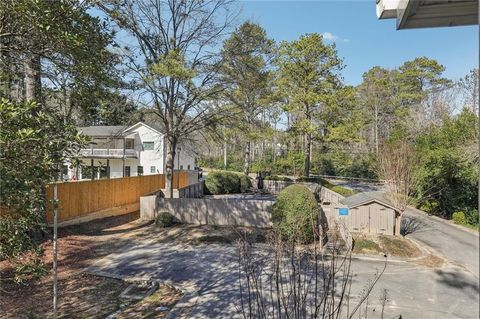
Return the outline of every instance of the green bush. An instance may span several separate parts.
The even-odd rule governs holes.
[[[34,250],[37,246],[35,241],[31,235],[34,231],[35,227],[33,225],[32,221],[24,217],[12,218],[7,216],[7,217],[0,217],[0,260],[4,260],[16,256],[25,251]]]
[[[469,208],[465,209],[465,215],[467,223],[473,226],[478,226],[479,224],[479,213],[477,209],[473,208]]]
[[[280,181],[292,181],[292,179],[288,177],[275,175],[269,175],[271,176],[267,176],[266,175],[265,180]]]
[[[216,172],[211,172],[206,175],[205,180],[205,190],[207,194],[219,194],[240,193],[240,182],[239,175],[235,173],[231,172],[219,171],[214,171]]]
[[[458,224],[463,225],[467,224],[467,220],[464,212],[460,211],[458,212],[453,213],[452,218],[455,224]]]
[[[168,212],[160,212],[157,216],[155,220],[155,224],[160,227],[170,227],[174,225],[175,221],[175,219],[173,215]]]
[[[314,228],[317,224],[318,210],[318,206],[314,194],[306,187],[302,185],[290,185],[280,192],[273,207],[272,214],[272,219],[274,227],[286,239],[297,239],[303,242],[311,242],[314,237]]]
[[[240,190],[241,193],[244,193],[248,191],[252,186],[251,178],[243,174],[239,174]]]
[[[222,194],[243,193],[247,192],[252,186],[251,180],[249,177],[239,173],[234,172],[222,171],[215,171],[207,174],[205,178],[205,192],[208,194]]]

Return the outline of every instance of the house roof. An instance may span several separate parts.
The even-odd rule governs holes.
[[[367,204],[373,202],[375,202],[393,209],[399,211],[394,205],[388,197],[386,193],[381,191],[373,191],[371,192],[364,192],[351,196],[345,198],[340,200],[340,203],[349,207],[352,208]]]
[[[119,126],[97,126],[79,127],[78,130],[84,134],[89,136],[104,137],[108,137],[117,136],[121,137],[124,135],[123,133],[128,126],[121,125]]]
[[[144,125],[142,126],[146,127],[151,130],[156,132],[157,133],[161,135],[163,135],[163,133],[158,129],[146,124],[147,123],[141,122],[139,122],[131,126],[126,128],[125,131],[126,132],[130,131],[134,128],[140,125]]]
[[[142,122],[137,122],[136,124],[132,125],[103,126],[99,125],[97,126],[79,127],[78,130],[84,134],[89,136],[100,137],[126,137],[131,134],[131,130],[137,126],[142,125],[162,135],[161,131],[154,127],[148,125]]]

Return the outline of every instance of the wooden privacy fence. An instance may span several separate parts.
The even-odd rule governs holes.
[[[165,174],[150,175],[120,178],[94,180],[90,181],[66,182],[58,183],[58,198],[59,202],[58,217],[58,221],[61,222],[81,218],[96,213],[111,212],[111,215],[123,214],[139,210],[139,201],[141,196],[156,191],[165,187]],[[189,172],[180,171],[173,174],[173,183],[174,187],[183,187],[188,186],[189,180]],[[54,184],[49,184],[46,190],[46,196],[49,201],[53,201]],[[53,219],[52,211],[47,212],[47,220],[50,224]]]

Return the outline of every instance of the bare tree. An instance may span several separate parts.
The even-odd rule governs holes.
[[[458,82],[458,84],[463,93],[464,97],[465,106],[472,110],[472,112],[477,113],[479,101],[479,72],[478,67],[477,69],[473,69],[464,77]]]
[[[376,272],[373,278],[367,281],[355,302],[352,301],[352,269],[351,246],[343,256],[336,253],[327,254],[322,246],[323,241],[317,235],[313,244],[304,245],[297,239],[284,240],[275,230],[268,241],[268,246],[258,246],[253,243],[248,243],[246,239],[239,241],[239,283],[240,301],[239,311],[242,318],[296,318],[300,319],[313,318],[352,318],[357,315],[365,319],[369,308],[368,301],[374,287],[387,267],[386,258],[382,269]],[[387,296],[384,296],[380,311],[382,316]]]
[[[397,141],[386,144],[381,148],[379,156],[379,170],[380,176],[384,179],[387,190],[387,195],[394,205],[396,207],[400,210],[400,214],[396,219],[395,232],[396,236],[400,234],[401,220],[403,213],[410,202],[410,195],[412,194],[413,184],[413,172],[417,162],[416,154],[412,146],[406,141]]]
[[[136,85],[136,91],[139,96],[139,102],[153,109],[165,131],[166,143],[166,188],[173,194],[172,176],[177,144],[179,140],[212,125],[221,118],[222,114],[212,101],[222,90],[222,86],[218,84],[218,73],[222,60],[214,49],[223,39],[235,18],[235,12],[231,11],[233,0],[207,0],[203,1],[189,0],[126,0],[122,1],[112,0],[100,1],[98,5],[116,24],[120,29],[127,33],[128,42],[134,45],[122,46],[121,50],[127,57],[132,80]]]

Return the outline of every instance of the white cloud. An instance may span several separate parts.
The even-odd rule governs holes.
[[[324,32],[322,35],[323,37],[326,41],[335,42],[339,41],[344,42],[350,42],[350,40],[345,38],[342,38],[330,32]]]

